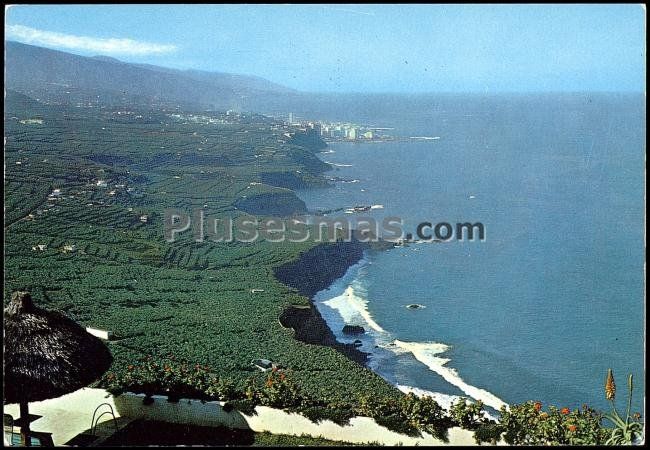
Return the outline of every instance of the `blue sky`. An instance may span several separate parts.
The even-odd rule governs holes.
[[[293,88],[308,91],[347,92],[514,92],[565,91],[645,91],[645,10],[639,5],[335,5],[205,5],[145,6],[141,5],[87,6],[82,5],[16,6],[6,11],[5,38],[85,55],[105,54],[125,61],[142,62],[164,66],[257,75]]]

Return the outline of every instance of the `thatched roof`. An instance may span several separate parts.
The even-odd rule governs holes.
[[[60,313],[44,310],[35,306],[28,292],[15,292],[8,307],[4,311],[4,402],[9,403],[38,401],[63,395],[84,387],[96,380],[108,369],[112,361],[112,357],[106,345],[99,339],[87,333],[85,329]]]

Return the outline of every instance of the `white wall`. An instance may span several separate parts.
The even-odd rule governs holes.
[[[235,410],[227,413],[222,408],[223,402],[210,402],[202,403],[197,400],[182,399],[177,403],[169,403],[166,396],[154,396],[154,404],[146,406],[142,404],[143,394],[126,393],[115,398],[103,389],[84,388],[64,396],[39,402],[30,403],[30,413],[43,416],[31,424],[34,431],[51,432],[55,445],[64,445],[71,439],[83,432],[88,432],[93,412],[98,405],[107,402],[114,408],[116,415],[121,426],[134,419],[147,419],[204,426],[225,426],[233,428],[250,429],[257,432],[268,431],[275,434],[298,435],[304,434],[316,437],[359,443],[377,442],[387,445],[396,445],[400,443],[407,445],[475,445],[472,432],[458,428],[449,429],[449,443],[444,443],[425,433],[421,439],[398,434],[376,424],[372,419],[365,417],[356,417],[350,420],[350,426],[341,426],[329,421],[324,421],[317,424],[300,415],[262,406],[256,408],[257,415],[247,416]],[[12,414],[16,419],[19,415],[18,404],[4,405],[4,412]],[[100,433],[106,437],[112,432],[111,416],[103,416],[100,422],[108,422],[104,428],[108,434]]]
[[[262,406],[256,407],[257,415],[247,416],[235,410],[227,413],[222,410],[223,402],[201,402],[197,400],[182,399],[177,403],[169,403],[166,396],[154,396],[154,403],[150,405],[142,405],[143,394],[127,393],[113,399],[120,416],[164,421],[174,423],[185,423],[206,426],[217,426],[221,425],[235,428],[250,429],[256,432],[268,431],[274,434],[297,435],[306,435],[356,443],[378,442],[385,445],[395,445],[399,444],[410,445],[475,445],[472,432],[458,428],[449,429],[449,443],[445,443],[426,433],[420,438],[410,437],[393,432],[375,423],[373,419],[366,417],[351,418],[350,425],[341,426],[330,421],[324,421],[317,424],[298,414]]]

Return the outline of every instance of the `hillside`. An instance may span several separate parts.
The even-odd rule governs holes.
[[[5,87],[45,102],[66,105],[140,105],[172,107],[207,108],[219,110],[264,110],[268,106],[288,101],[293,97],[300,97],[299,93],[257,77],[224,73],[189,70],[185,71],[149,65],[127,63],[105,56],[86,57],[11,41],[6,41],[5,46],[5,66],[9,68],[6,72]]]

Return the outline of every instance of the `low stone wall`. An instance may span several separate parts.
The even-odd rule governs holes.
[[[55,446],[71,445],[72,440],[80,434],[90,432],[93,411],[101,404],[108,403],[115,411],[119,426],[123,426],[132,420],[146,419],[203,426],[224,426],[261,432],[266,431],[276,434],[294,435],[298,436],[304,434],[315,437],[359,443],[375,442],[386,445],[475,445],[472,432],[458,428],[449,429],[449,443],[444,443],[425,433],[421,438],[414,438],[393,432],[375,423],[370,417],[353,417],[348,426],[341,426],[327,420],[317,424],[300,415],[262,406],[256,407],[257,415],[247,416],[235,410],[226,413],[223,409],[224,402],[205,402],[183,399],[176,403],[167,402],[167,396],[155,396],[152,405],[143,405],[144,394],[127,393],[114,397],[102,389],[84,388],[67,395],[53,399],[30,403],[30,413],[43,416],[31,424],[34,431],[51,432]],[[105,415],[100,418],[102,424],[100,436],[105,438],[114,432],[111,415]],[[17,403],[4,406],[4,412],[18,418],[19,410]]]
[[[472,432],[458,428],[449,429],[449,442],[445,443],[426,433],[420,438],[406,436],[391,431],[375,423],[373,419],[366,417],[358,417],[352,418],[349,425],[342,426],[329,421],[314,423],[301,415],[263,406],[256,407],[257,415],[247,416],[238,411],[224,412],[223,407],[224,402],[203,402],[196,400],[181,399],[178,403],[169,403],[166,396],[154,396],[154,404],[144,405],[142,401],[145,395],[126,393],[114,399],[114,403],[120,416],[136,419],[146,419],[206,426],[225,426],[233,428],[248,429],[258,432],[268,431],[274,434],[297,435],[307,435],[356,443],[375,442],[386,445],[475,445]]]

